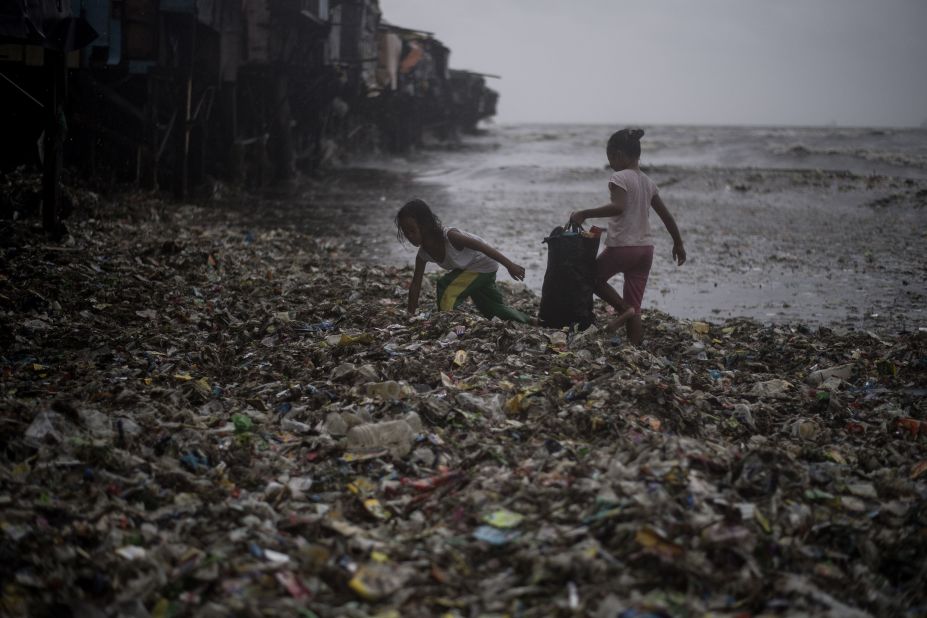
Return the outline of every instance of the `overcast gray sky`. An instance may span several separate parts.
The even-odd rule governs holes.
[[[430,31],[451,49],[451,67],[501,74],[502,80],[489,80],[501,96],[498,122],[562,122],[676,124],[918,126],[927,120],[927,0],[584,0],[380,0],[383,17],[393,24]]]

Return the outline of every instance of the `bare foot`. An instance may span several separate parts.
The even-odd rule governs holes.
[[[632,318],[633,318],[636,313],[633,307],[628,309],[610,321],[608,323],[605,329],[609,333],[617,331],[622,326]]]

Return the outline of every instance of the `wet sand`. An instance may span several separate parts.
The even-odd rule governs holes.
[[[795,323],[886,332],[927,330],[927,263],[923,259],[927,237],[926,180],[811,170],[766,170],[644,165],[644,169],[656,182],[685,239],[689,262],[680,268],[671,262],[671,241],[657,216],[650,218],[657,252],[643,305],[681,318],[713,320],[746,316],[765,323]],[[447,225],[478,233],[528,270],[525,285],[539,295],[546,264],[546,249],[541,240],[553,227],[564,222],[570,210],[598,206],[607,199],[605,188],[609,172],[603,167],[576,168],[567,161],[558,173],[511,155],[511,150],[535,148],[535,143],[513,144],[504,131],[496,130],[456,145],[431,147],[403,159],[357,161],[301,188],[294,194],[244,204],[256,215],[255,225],[288,225],[318,234],[355,236],[350,259],[396,266],[412,265],[415,249],[397,242],[392,216],[406,200],[419,196],[431,204]],[[611,281],[620,289],[620,276]]]

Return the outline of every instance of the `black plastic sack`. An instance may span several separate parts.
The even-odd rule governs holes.
[[[585,329],[594,322],[593,303],[593,294],[596,259],[600,240],[599,236],[587,236],[581,233],[581,228],[573,226],[569,229],[557,226],[544,241],[548,246],[548,262],[543,283],[539,315],[539,319],[542,325],[555,328],[577,325],[580,329]]]

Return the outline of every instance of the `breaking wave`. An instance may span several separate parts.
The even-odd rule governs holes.
[[[875,150],[864,148],[817,148],[800,144],[793,144],[788,146],[773,148],[772,152],[777,155],[802,158],[813,156],[852,158],[889,165],[894,167],[922,169],[927,170],[927,155],[883,150]]]

